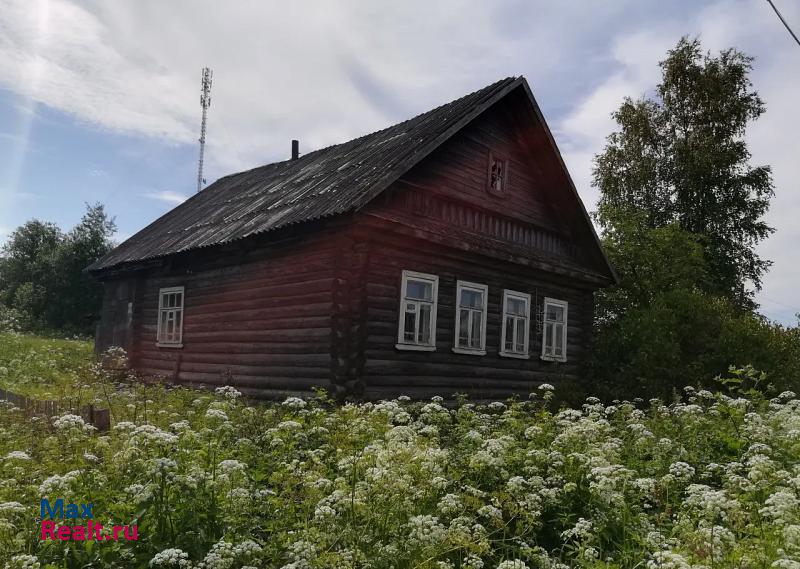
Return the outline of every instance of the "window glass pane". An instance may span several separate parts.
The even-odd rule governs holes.
[[[526,302],[522,299],[508,297],[507,302],[507,313],[517,315],[524,316],[526,311]]]
[[[524,341],[526,322],[525,318],[518,318],[517,321],[516,331],[515,346],[515,350],[518,352],[525,352],[525,345]]]
[[[404,341],[411,342],[416,342],[415,331],[417,312],[417,306],[413,303],[407,303],[404,318]]]
[[[425,304],[420,306],[420,324],[419,328],[420,336],[419,342],[425,344],[431,344],[431,305]]]
[[[407,286],[406,297],[409,298],[432,301],[432,283],[409,279],[407,282]]]
[[[176,311],[176,341],[180,341],[181,337],[182,317],[182,310],[177,310],[179,311]]]
[[[549,356],[552,352],[552,331],[553,325],[546,322],[543,329],[544,339],[544,353]]]
[[[482,320],[483,314],[479,311],[473,311],[473,315],[471,335],[471,339],[470,348],[480,349]]]
[[[547,306],[546,319],[550,321],[559,322],[563,322],[564,312],[563,307],[549,304]]]
[[[462,289],[461,294],[460,306],[465,307],[475,308],[479,308],[479,309],[483,307],[483,293],[479,291],[470,290],[466,289]]]
[[[559,324],[554,326],[555,346],[554,355],[559,356],[563,355],[563,334],[564,328],[563,324]]]
[[[469,337],[469,310],[465,309],[461,309],[460,312],[459,330],[458,337],[458,345],[463,347],[468,345]]]
[[[179,309],[182,305],[182,293],[178,292],[180,293],[175,293],[174,298],[174,306]]]
[[[505,322],[505,344],[504,349],[507,351],[513,351],[514,331],[514,319],[511,317],[506,317]]]

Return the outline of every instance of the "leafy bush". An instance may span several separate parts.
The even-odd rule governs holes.
[[[70,413],[49,422],[6,406],[0,412],[0,556],[9,566],[78,567],[283,567],[287,569],[364,567],[517,569],[583,567],[793,567],[800,562],[800,400],[791,392],[766,401],[757,390],[764,379],[751,369],[737,370],[726,380],[732,396],[687,389],[681,402],[621,402],[607,406],[590,397],[580,408],[554,410],[552,388],[542,385],[529,400],[478,406],[463,401],[450,408],[440,399],[415,404],[407,399],[333,407],[322,394],[310,401],[291,397],[279,404],[250,406],[230,387],[211,393],[159,386],[112,384],[103,372],[84,361],[70,374],[58,374],[52,381],[81,393],[84,401],[107,402],[115,423],[110,433],[97,433]],[[37,514],[41,497],[91,503],[101,524],[138,524],[138,540],[97,542],[40,541]],[[59,346],[47,355],[53,368],[65,370],[80,351],[79,342]],[[21,377],[24,366],[7,361],[14,349],[0,350],[0,368],[15,369],[13,382],[34,385],[37,379]],[[0,336],[0,346],[20,338]],[[43,351],[46,346],[34,343],[28,350]]]
[[[800,330],[772,323],[757,315],[736,310],[728,301],[686,289],[677,289],[658,294],[651,304],[629,309],[624,315],[599,328],[594,348],[593,361],[594,384],[608,397],[629,396],[668,396],[685,385],[711,385],[715,377],[725,371],[732,362],[740,366],[751,365],[766,372],[776,389],[800,389]]]
[[[17,310],[0,305],[0,333],[15,333],[20,331],[22,327],[21,325],[22,315]]]

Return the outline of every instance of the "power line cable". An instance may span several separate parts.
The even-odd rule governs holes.
[[[800,40],[790,27],[789,25],[783,17],[780,12],[774,4],[772,0],[766,0],[770,5],[776,14],[798,45],[800,46]]]

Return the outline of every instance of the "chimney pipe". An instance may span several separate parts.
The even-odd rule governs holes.
[[[299,141],[297,140],[292,140],[291,143],[291,160],[297,160],[299,157]]]

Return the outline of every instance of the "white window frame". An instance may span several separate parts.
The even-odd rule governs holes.
[[[479,355],[485,355],[486,329],[488,310],[488,285],[458,280],[455,303],[455,328],[453,352],[462,354]],[[460,300],[462,292],[464,289],[482,293],[483,303],[481,310],[482,317],[481,324],[479,348],[474,348],[463,346],[459,346],[461,317],[461,311]],[[470,325],[469,330],[473,329]]]
[[[507,289],[504,289],[503,294],[501,329],[501,341],[499,355],[503,357],[522,359],[529,359],[530,326],[531,298],[530,294]],[[506,323],[509,316],[507,309],[509,299],[511,298],[524,301],[526,305],[524,339],[524,352],[506,351]]]
[[[567,362],[567,356],[568,315],[568,302],[561,300],[548,297],[544,297],[544,301],[542,315],[542,346],[541,359],[549,361]],[[547,319],[547,312],[548,306],[555,306],[563,308],[564,315],[564,319],[561,336],[563,349],[561,356],[552,355],[546,353],[546,349],[547,327],[552,325],[554,329],[556,322],[549,322]],[[555,339],[555,333],[550,336]]]
[[[423,273],[407,270],[403,270],[401,283],[398,324],[398,332],[396,348],[401,350],[422,351],[436,351],[436,336],[438,300],[438,287],[439,279],[437,275]],[[409,342],[405,340],[405,322],[406,306],[409,301],[406,297],[407,293],[408,280],[421,281],[426,282],[432,285],[431,289],[432,296],[430,326],[430,343],[428,344]],[[419,312],[416,321],[418,328],[419,324]],[[420,303],[416,299],[411,302]]]
[[[159,306],[157,322],[157,332],[156,345],[160,347],[175,348],[183,348],[182,337],[183,327],[185,320],[185,287],[180,286],[174,287],[159,288]],[[164,318],[168,317],[170,312],[175,313],[180,311],[180,325],[177,330],[177,338],[170,340],[163,339],[161,336],[162,324]],[[167,308],[164,307],[164,296],[176,293],[181,293],[181,302],[179,307]]]

